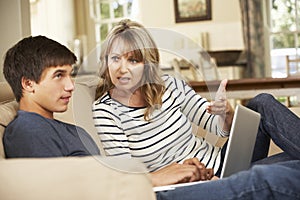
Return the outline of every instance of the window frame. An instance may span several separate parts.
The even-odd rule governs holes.
[[[283,77],[287,77],[286,68],[286,56],[289,55],[294,57],[298,56],[299,58],[300,54],[300,2],[296,0],[292,3],[296,9],[293,17],[295,17],[295,30],[274,30],[273,24],[272,22],[273,18],[272,14],[273,4],[272,5],[273,0],[269,0],[268,2],[267,0],[267,5],[268,11],[267,9],[268,21],[267,27],[269,30],[269,42],[270,60],[272,77],[276,78]],[[290,34],[293,35],[294,42],[293,46],[284,48],[285,47],[279,48],[274,47],[273,42],[273,37],[275,36],[282,35],[280,34],[286,35]],[[298,6],[299,8],[296,7]]]
[[[128,10],[128,6],[131,2],[131,7],[133,3],[133,0],[89,0],[90,10],[90,17],[93,18],[94,22],[95,34],[95,39],[97,44],[100,44],[106,36],[107,35],[103,36],[101,32],[101,26],[106,25],[107,25],[107,31],[111,30],[114,24],[125,18],[129,18],[130,11]],[[105,3],[109,4],[109,18],[101,18],[101,4],[102,4]],[[123,16],[119,17],[115,17],[115,15],[113,5],[115,3],[117,3],[123,7]]]

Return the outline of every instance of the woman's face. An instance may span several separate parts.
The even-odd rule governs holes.
[[[125,48],[126,50],[124,41],[116,39],[113,43],[110,53],[108,55],[108,65],[109,73],[112,83],[115,85],[116,89],[127,91],[131,91],[132,92],[141,86],[142,85],[139,85],[141,80],[143,76],[144,69],[144,65],[143,61],[137,59],[133,53],[134,52],[125,52],[124,50]]]

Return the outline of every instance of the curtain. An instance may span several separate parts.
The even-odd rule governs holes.
[[[250,78],[258,78],[265,77],[265,64],[264,59],[265,57],[264,38],[263,11],[263,6],[261,0],[240,0],[241,14],[242,15],[243,37],[245,45],[247,57],[247,65],[245,75],[245,77]]]

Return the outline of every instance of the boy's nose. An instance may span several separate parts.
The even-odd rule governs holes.
[[[72,77],[69,77],[66,82],[65,86],[65,90],[68,91],[73,91],[75,87],[74,80],[73,81]]]

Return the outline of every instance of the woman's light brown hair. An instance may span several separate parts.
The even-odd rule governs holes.
[[[150,114],[156,109],[162,105],[162,97],[165,91],[165,86],[164,82],[161,77],[159,64],[160,60],[159,56],[159,52],[155,43],[149,32],[140,24],[136,22],[127,19],[119,22],[112,30],[108,35],[102,46],[102,50],[100,58],[100,67],[99,74],[102,79],[101,84],[97,87],[96,96],[96,100],[114,87],[114,86],[110,78],[108,68],[107,57],[111,50],[113,43],[117,40],[121,40],[126,45],[124,48],[124,52],[133,52],[134,56],[138,58],[144,63],[144,74],[141,81],[141,85],[139,89],[144,96],[145,101],[147,109],[145,111],[144,116],[145,120],[150,120]]]

